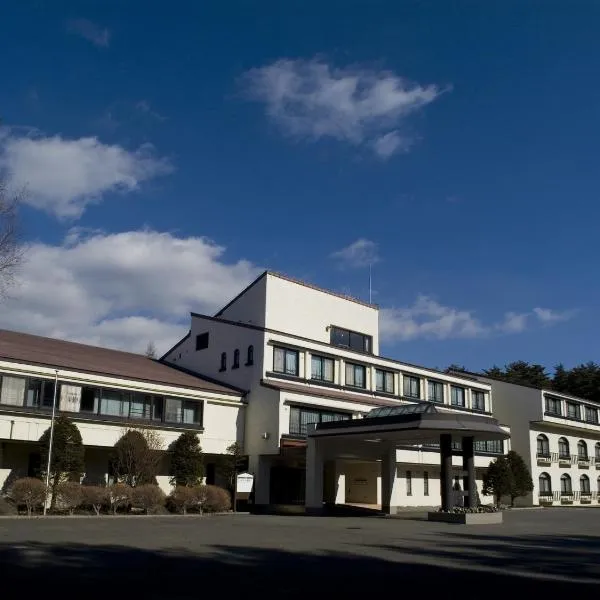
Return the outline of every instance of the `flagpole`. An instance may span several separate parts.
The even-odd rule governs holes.
[[[48,456],[46,474],[46,490],[43,514],[46,515],[48,502],[49,485],[51,461],[53,446],[54,423],[55,419],[56,405],[58,382],[58,375],[59,371],[55,369],[55,381],[53,399],[51,422],[49,446],[48,451]]]

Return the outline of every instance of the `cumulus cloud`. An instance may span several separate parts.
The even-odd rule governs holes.
[[[575,316],[576,312],[575,310],[567,310],[561,311],[545,308],[535,307],[533,312],[539,321],[545,324],[552,324],[558,322],[569,320]]]
[[[354,268],[358,268],[368,266],[377,263],[380,259],[378,255],[378,245],[373,241],[363,238],[359,238],[348,246],[332,253],[331,257],[338,261],[341,265]]]
[[[9,186],[26,190],[23,202],[62,218],[78,218],[88,204],[100,201],[104,194],[111,192],[131,192],[137,190],[143,182],[172,171],[172,166],[167,159],[155,156],[153,146],[146,144],[132,152],[118,145],[103,144],[95,137],[69,139],[59,136],[47,137],[15,134],[9,130],[4,130],[0,136],[0,170],[4,175]]]
[[[247,261],[225,262],[224,248],[205,238],[197,237],[177,237],[171,234],[152,231],[133,231],[111,234],[78,230],[71,233],[62,245],[34,244],[29,248],[28,259],[22,268],[17,286],[12,289],[0,312],[0,327],[134,351],[143,351],[149,340],[154,341],[160,352],[169,348],[189,328],[189,311],[212,313],[228,301],[260,273],[260,268]]]
[[[268,117],[286,134],[298,138],[313,140],[331,138],[357,146],[368,144],[379,157],[387,158],[400,149],[408,149],[413,138],[407,133],[403,133],[408,117],[436,99],[443,92],[438,86],[413,83],[389,71],[379,71],[360,68],[337,68],[318,59],[308,60],[281,59],[271,64],[248,71],[242,81],[250,97],[265,104]]]
[[[110,43],[111,34],[109,30],[101,27],[86,18],[69,19],[66,24],[67,31],[85,39],[98,47],[108,47]]]
[[[534,309],[529,312],[507,312],[499,322],[483,323],[471,310],[463,310],[443,305],[430,297],[421,294],[411,306],[398,308],[385,308],[380,311],[380,335],[382,340],[390,342],[408,341],[420,338],[429,339],[479,338],[496,334],[514,334],[523,332],[528,328],[531,316],[535,316],[544,323],[544,319],[539,316],[539,309]],[[563,319],[548,319],[548,315],[544,313],[546,318],[545,323],[556,322]],[[558,314],[550,309],[544,309],[554,316]]]

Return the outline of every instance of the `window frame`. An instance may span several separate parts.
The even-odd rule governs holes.
[[[550,475],[546,472],[541,472],[538,477],[538,495],[552,495],[552,480]],[[541,484],[543,480],[544,484]]]
[[[311,354],[311,380],[319,381],[329,383],[335,383],[335,362],[336,362],[333,358],[320,355],[316,354]],[[313,369],[313,361],[320,362],[321,377],[315,377]],[[331,362],[331,378],[329,379],[324,376],[326,371],[325,366],[325,361]]]
[[[429,496],[429,472],[424,470],[423,475],[423,495],[425,496]]]
[[[345,372],[345,379],[344,383],[346,387],[349,387],[357,389],[367,389],[367,366],[356,363],[350,362],[345,362],[344,370]],[[356,385],[356,375],[357,369],[362,370],[363,385]],[[353,383],[348,383],[348,371],[349,367],[352,368],[353,374]]]
[[[246,366],[252,366],[254,363],[254,345],[250,344],[247,349],[247,359],[245,365]]]
[[[466,408],[466,388],[460,386],[454,385],[450,385],[450,405],[461,408]],[[462,405],[454,401],[454,391],[462,391]]]
[[[373,336],[338,326],[334,325],[330,325],[330,345],[341,348],[346,348],[353,351],[362,352],[368,354],[373,354]],[[352,336],[360,336],[362,339],[362,349],[358,349],[352,345]],[[334,342],[334,336],[339,333],[340,334],[347,334],[348,343]]]
[[[545,411],[548,415],[555,416],[562,416],[562,402],[560,399],[550,396],[545,396]],[[550,408],[551,404],[557,407],[557,411]]]
[[[588,450],[588,446],[586,442],[584,440],[580,439],[577,443],[577,456],[579,460],[588,460],[589,458]]]
[[[223,372],[227,370],[227,354],[226,352],[222,352],[220,356],[220,365],[219,372]]]
[[[431,379],[427,379],[427,401],[440,404],[443,404],[445,399],[445,387],[443,382]],[[431,385],[435,389],[438,385],[441,390],[441,399],[437,399],[434,395],[431,394]]]
[[[539,434],[536,439],[536,451],[537,457],[550,457],[549,441],[548,437],[544,434]]]
[[[406,482],[406,495],[408,496],[412,496],[412,472],[411,470],[407,470],[405,474]]]
[[[569,440],[565,437],[564,436],[559,438],[558,443],[559,455],[559,459],[564,459],[569,458],[570,460],[570,444]],[[566,453],[561,450],[561,447],[566,449]]]
[[[585,413],[585,422],[594,424],[598,424],[598,408],[589,406],[588,405],[584,405]],[[591,414],[595,416],[591,419],[589,418],[589,414]]]
[[[573,491],[572,486],[572,479],[569,474],[563,473],[560,478],[561,491],[561,495],[572,495]]]
[[[240,366],[240,350],[236,348],[234,351],[232,369],[238,369]]]
[[[591,494],[591,484],[589,476],[587,474],[583,473],[584,474],[581,474],[579,478],[580,494],[583,494],[587,495]],[[583,489],[586,488],[588,489]]]
[[[486,412],[486,391],[471,389],[471,409]],[[477,398],[481,398],[481,408],[479,405]]]
[[[567,401],[566,402],[566,417],[570,419],[577,420],[581,420],[581,404],[575,402]],[[576,413],[575,416],[571,415],[569,409],[570,408],[574,408]]]
[[[289,426],[288,431],[290,435],[303,436],[307,436],[307,427],[311,422],[303,423],[301,416],[303,412],[315,413],[318,414],[318,423],[341,420],[352,420],[352,414],[344,411],[334,411],[326,409],[322,410],[319,406],[312,407],[297,405],[290,405]],[[297,419],[298,425],[297,429],[294,421],[294,416],[297,412]],[[323,416],[330,417],[339,417],[337,418],[323,420]]]
[[[289,376],[298,377],[300,373],[300,354],[298,350],[293,349],[282,346],[273,346],[273,372],[283,375]],[[282,360],[283,370],[276,370],[276,354],[278,351],[283,353],[283,362]],[[287,369],[288,361],[287,359],[288,355],[295,355],[295,372],[290,371]]]
[[[417,399],[421,399],[421,379],[420,377],[408,374],[403,374],[402,377],[402,396],[406,398]],[[416,382],[416,396],[411,393],[412,384]],[[407,393],[407,383],[409,383],[409,393]]]
[[[209,331],[196,335],[196,339],[195,350],[200,351],[209,347]]]
[[[379,368],[375,368],[375,391],[380,392],[391,394],[394,394],[395,388],[394,376],[394,372],[389,370]],[[382,376],[383,385],[379,387],[378,377],[380,373]],[[391,389],[388,389],[387,385],[388,381],[388,375],[391,379]]]

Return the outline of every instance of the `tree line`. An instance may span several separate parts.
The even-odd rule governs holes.
[[[567,370],[563,364],[559,364],[554,367],[553,373],[549,373],[543,365],[521,361],[514,361],[502,367],[495,366],[482,370],[482,375],[499,380],[517,384],[549,389],[591,400],[600,401],[600,365],[593,362],[584,363]],[[451,371],[468,371],[464,366],[452,365],[446,370]]]

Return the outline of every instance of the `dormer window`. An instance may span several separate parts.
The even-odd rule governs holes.
[[[330,329],[330,341],[331,345],[358,351],[361,352],[372,353],[372,336],[370,336],[338,327],[332,326]]]

